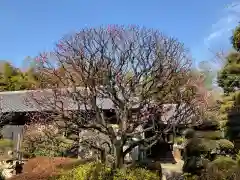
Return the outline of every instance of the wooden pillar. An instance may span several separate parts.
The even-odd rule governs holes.
[[[21,150],[21,135],[18,131],[17,138],[17,148],[16,146],[17,158],[19,162],[21,159],[20,148]]]

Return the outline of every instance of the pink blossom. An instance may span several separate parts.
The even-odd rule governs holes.
[[[61,42],[56,45],[59,50],[65,52],[67,51],[67,48],[65,47],[63,42]]]
[[[40,63],[45,63],[47,60],[47,54],[46,53],[42,53],[41,55],[40,53]]]
[[[112,30],[112,26],[110,25],[108,25],[107,30],[110,34]]]
[[[108,32],[111,33],[116,33],[117,31],[117,26],[115,25],[109,25],[107,29]]]
[[[63,49],[63,45],[59,43],[60,44],[55,45],[60,49]]]
[[[120,81],[120,75],[118,73],[116,76],[116,81],[119,85]]]
[[[80,55],[83,56],[84,56],[84,48],[82,47],[80,47]]]
[[[38,64],[40,62],[40,58],[38,57],[36,57],[35,60]]]

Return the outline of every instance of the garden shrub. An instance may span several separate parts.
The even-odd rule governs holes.
[[[159,180],[159,176],[155,173],[145,169],[141,168],[133,168],[117,170],[113,177],[113,171],[108,167],[100,163],[90,163],[82,165],[78,167],[65,173],[56,179],[59,180],[111,180],[109,179],[118,180]]]
[[[211,162],[205,172],[200,178],[200,180],[206,180],[204,179],[211,180],[226,180],[228,179],[235,180],[232,176],[234,175],[237,167],[237,162],[232,159],[233,158],[221,156],[215,160]]]
[[[210,168],[216,168],[223,171],[228,171],[233,167],[237,165],[236,161],[229,157],[221,156],[218,157],[218,158],[210,163]]]
[[[33,128],[31,130],[29,129],[25,132],[24,136],[23,147],[23,152],[24,154],[30,156],[28,157],[45,156],[54,157],[63,156],[68,149],[71,148],[73,142],[70,140],[64,137],[53,129],[45,127],[41,132],[40,132],[36,130]]]
[[[7,152],[11,152],[9,151],[13,152],[13,145],[14,145],[12,140],[8,139],[0,139],[0,150],[1,160],[5,160],[7,157],[7,159],[12,158],[13,154],[13,153],[10,154]]]

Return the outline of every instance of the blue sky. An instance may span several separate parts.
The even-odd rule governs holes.
[[[229,49],[229,38],[232,29],[237,25],[240,16],[240,6],[236,5],[237,1],[225,0],[164,0],[120,0],[118,1],[112,0],[43,0],[39,1],[27,0],[0,0],[0,60],[10,60],[14,65],[23,66],[23,61],[26,56],[34,56],[43,51],[52,49],[57,41],[64,35],[81,29],[85,27],[93,27],[101,25],[114,24],[135,24],[158,29],[168,35],[177,37],[192,53],[193,58],[199,61],[204,60],[208,60],[213,57],[207,48],[211,48],[214,52],[220,49]]]

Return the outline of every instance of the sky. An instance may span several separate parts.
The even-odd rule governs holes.
[[[190,51],[194,60],[198,61],[209,61],[214,55],[214,53],[223,49],[227,51],[230,47],[229,40],[233,28],[238,24],[240,15],[240,6],[238,1],[224,0],[155,0],[121,0],[117,1],[113,0],[43,0],[39,1],[27,0],[0,0],[0,60],[10,60],[15,66],[24,66],[24,60],[26,56],[30,56],[34,57],[43,51],[51,51],[59,39],[67,34],[78,31],[86,27],[97,27],[102,25],[115,24],[125,25],[134,24],[151,28],[157,29],[170,36],[178,38]]]

